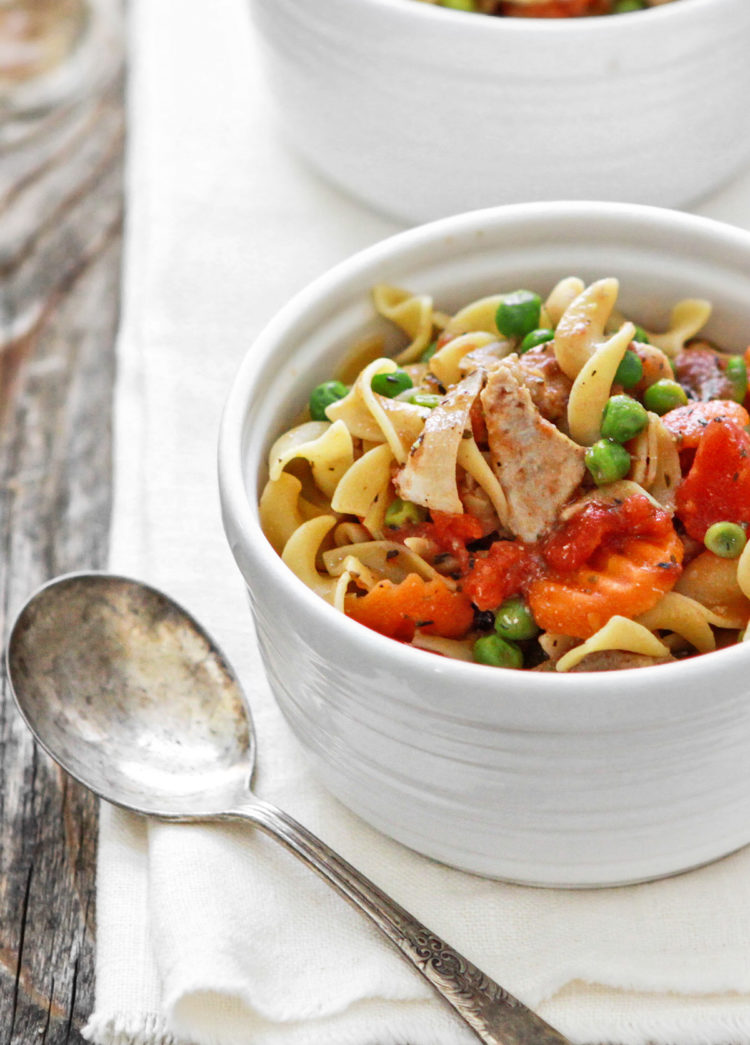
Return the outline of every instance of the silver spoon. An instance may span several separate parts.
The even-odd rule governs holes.
[[[163,593],[136,581],[97,572],[64,575],[44,586],[29,599],[12,628],[7,651],[8,672],[17,707],[39,743],[68,773],[105,800],[136,812],[174,821],[247,820],[274,836],[364,913],[421,973],[487,1045],[560,1045],[568,1040],[436,936],[299,823],[249,791],[256,751],[250,714],[237,679],[215,644],[197,622]]]

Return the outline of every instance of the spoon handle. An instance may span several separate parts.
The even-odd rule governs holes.
[[[221,819],[247,819],[274,837],[320,875],[356,908],[363,912],[421,973],[465,1021],[481,1041],[490,1045],[570,1045],[569,1041],[422,924],[324,843],[283,811],[254,797],[224,815]]]

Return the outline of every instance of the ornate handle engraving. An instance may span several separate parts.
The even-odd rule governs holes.
[[[262,800],[253,797],[226,815],[226,819],[248,819],[280,841],[332,885],[350,903],[369,917],[384,934],[421,973],[464,1020],[485,1045],[571,1045],[568,1040],[418,921],[363,875],[291,817]]]

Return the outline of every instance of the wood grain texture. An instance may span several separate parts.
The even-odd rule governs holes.
[[[109,83],[78,109],[60,115],[23,149],[0,153],[0,607],[4,643],[14,615],[34,588],[59,572],[105,567],[111,507],[111,414],[115,336],[118,317],[123,197],[124,83],[116,73]],[[37,748],[15,710],[3,668],[0,708],[0,1045],[83,1043],[80,1031],[94,1005],[94,900],[97,810],[95,799],[72,782]]]

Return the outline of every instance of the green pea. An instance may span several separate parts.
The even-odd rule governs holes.
[[[519,354],[522,354],[537,346],[548,342],[554,339],[554,330],[541,328],[533,330],[525,335],[518,350]]]
[[[413,382],[409,374],[402,370],[398,369],[388,373],[375,374],[371,381],[372,390],[378,394],[388,398],[393,398],[403,392],[413,387]]]
[[[473,648],[473,655],[476,662],[492,666],[519,669],[523,667],[523,653],[515,643],[507,641],[496,634],[479,637],[475,642]]]
[[[437,341],[433,340],[423,351],[420,357],[420,362],[428,362],[434,356],[437,349]]]
[[[642,327],[635,323],[635,333],[633,339],[636,342],[643,344],[650,344],[648,336],[646,332]]]
[[[721,521],[714,524],[708,528],[704,537],[704,543],[706,548],[718,556],[729,559],[736,558],[741,554],[747,541],[745,530],[738,524],[726,521]]]
[[[309,410],[313,420],[322,421],[327,421],[326,408],[333,403],[343,398],[348,394],[349,390],[342,382],[335,380],[320,383],[311,393],[309,400]]]
[[[642,378],[643,374],[643,366],[640,357],[633,350],[627,349],[618,367],[614,377],[614,383],[622,385],[626,389],[632,388],[638,384]]]
[[[440,0],[441,6],[455,10],[471,12],[476,11],[476,5],[475,0]]]
[[[608,439],[601,439],[586,450],[584,461],[587,468],[595,482],[599,486],[606,485],[625,477],[630,470],[631,458],[627,450],[618,443]]]
[[[732,387],[732,398],[739,403],[744,403],[748,390],[748,376],[747,367],[742,357],[738,356],[732,356],[727,361],[725,369],[725,375],[730,380]]]
[[[396,497],[387,508],[384,519],[385,525],[390,528],[397,529],[410,524],[418,524],[426,519],[426,510],[410,501]]]
[[[645,390],[643,398],[646,409],[661,416],[673,409],[687,404],[688,400],[685,390],[678,382],[670,379],[660,379]]]
[[[504,296],[497,308],[495,320],[498,331],[506,336],[521,339],[538,327],[541,310],[541,298],[535,293],[525,290],[518,290]]]
[[[612,8],[612,14],[624,13],[646,9],[645,0],[616,0]]]
[[[416,405],[433,409],[439,405],[441,401],[441,396],[432,393],[416,392],[408,399],[409,403]]]
[[[531,611],[524,599],[518,595],[505,600],[497,611],[495,617],[495,631],[502,638],[508,640],[520,640],[531,639],[539,633],[539,629]]]
[[[624,443],[642,431],[648,421],[647,411],[641,403],[627,395],[614,395],[608,400],[603,410],[601,428],[601,435],[618,443]]]

